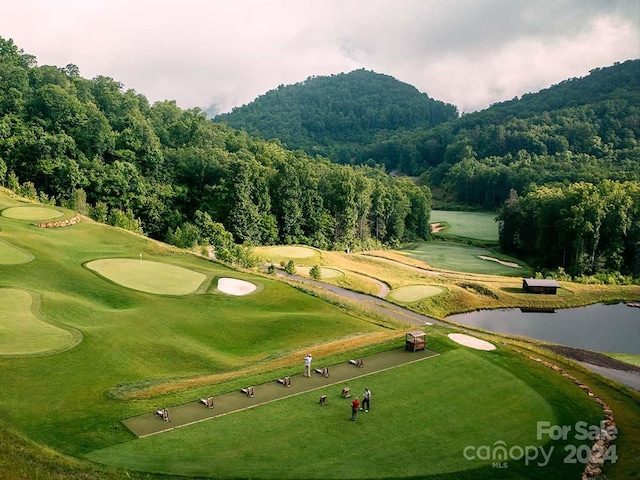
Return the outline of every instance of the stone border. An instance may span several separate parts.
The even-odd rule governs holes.
[[[575,377],[566,372],[561,368],[547,361],[527,355],[528,358],[549,368],[561,374],[562,376],[571,380],[581,389],[587,393],[602,408],[604,420],[601,425],[603,426],[597,439],[595,439],[591,449],[591,453],[587,462],[581,478],[583,480],[594,480],[602,474],[602,467],[605,462],[604,457],[618,435],[616,423],[611,408],[588,387]]]
[[[41,222],[34,224],[37,226],[43,228],[52,228],[65,227],[71,225],[76,224],[80,222],[80,217],[77,213],[74,217],[68,219],[56,221],[45,222]]]

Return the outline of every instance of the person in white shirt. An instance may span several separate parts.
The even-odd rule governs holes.
[[[311,354],[307,354],[304,358],[305,363],[304,364],[304,373],[305,377],[310,377],[311,367],[312,358]]]
[[[371,391],[367,388],[365,388],[365,389],[362,402],[362,410],[363,408],[365,412],[368,412],[370,407]]]

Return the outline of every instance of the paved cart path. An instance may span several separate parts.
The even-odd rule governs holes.
[[[359,293],[337,286],[319,281],[296,275],[291,275],[278,270],[276,274],[302,284],[312,285],[346,298],[357,301],[371,310],[375,311],[384,315],[389,315],[396,319],[412,325],[421,326],[433,324],[452,326],[428,316],[407,309],[378,297]]]

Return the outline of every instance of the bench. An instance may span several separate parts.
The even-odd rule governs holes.
[[[281,384],[285,387],[291,387],[291,379],[288,375],[287,377],[277,379],[276,381]]]
[[[251,387],[242,388],[241,391],[243,393],[249,397],[254,397],[255,395],[255,390],[253,386],[249,386]]]

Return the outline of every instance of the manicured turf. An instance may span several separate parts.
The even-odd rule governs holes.
[[[491,465],[491,460],[470,459],[463,454],[466,446],[490,446],[499,441],[507,445],[538,446],[547,442],[536,438],[536,425],[540,420],[556,424],[559,420],[548,402],[521,379],[493,363],[486,356],[494,353],[477,354],[461,348],[437,357],[348,382],[352,390],[357,395],[366,387],[373,391],[371,412],[360,412],[356,423],[350,421],[350,400],[341,398],[337,388],[306,393],[176,430],[91,452],[87,457],[98,462],[161,473],[207,476],[278,479],[316,478],[320,479],[414,477],[472,470]],[[329,404],[322,408],[318,403],[319,393],[328,393]],[[510,469],[517,470],[519,462],[511,462]]]
[[[72,347],[80,340],[79,335],[46,322],[34,315],[34,294],[24,290],[9,288],[0,288],[0,355],[31,355],[59,351]]]
[[[2,215],[8,218],[34,221],[49,220],[63,216],[63,212],[54,208],[48,207],[35,206],[29,206],[11,207],[6,209],[1,212]]]
[[[243,410],[311,391],[317,391],[319,396],[333,391],[334,395],[355,379],[376,374],[382,371],[433,357],[438,354],[427,349],[422,351],[410,352],[401,347],[366,357],[362,369],[348,362],[344,362],[312,368],[314,374],[307,378],[302,374],[290,376],[290,387],[285,387],[275,380],[254,386],[254,396],[250,397],[237,390],[213,397],[215,406],[211,409],[207,408],[197,399],[188,403],[169,407],[171,422],[164,422],[154,411],[132,418],[126,419],[122,422],[135,434],[140,437],[156,434],[214,418]],[[328,377],[318,373],[315,369],[323,370],[324,367],[328,368],[330,373]]]
[[[57,354],[0,356],[0,413],[2,422],[47,448],[140,471],[221,477],[298,478],[334,478],[431,477],[438,480],[566,478],[577,478],[583,466],[563,463],[562,448],[547,468],[535,468],[511,459],[507,470],[492,469],[490,461],[464,458],[466,446],[482,447],[504,441],[508,446],[540,445],[535,429],[537,420],[572,426],[577,421],[596,422],[602,413],[593,400],[564,377],[497,342],[495,352],[478,352],[456,344],[445,337],[450,329],[428,326],[429,346],[441,356],[348,382],[355,394],[370,386],[373,392],[372,410],[350,423],[348,400],[340,398],[337,384],[328,388],[329,406],[318,406],[319,389],[144,439],[136,439],[121,420],[207,397],[237,392],[243,386],[273,381],[275,376],[300,372],[302,354],[313,351],[315,366],[321,366],[322,355],[339,362],[370,338],[385,344],[365,345],[374,353],[403,344],[395,323],[335,305],[269,277],[234,270],[217,263],[83,218],[80,224],[54,229],[35,228],[31,223],[0,217],[1,239],[34,256],[36,261],[18,264],[0,264],[0,288],[32,293],[39,305],[7,304],[12,311],[30,311],[36,320],[82,334],[82,342]],[[104,258],[165,265],[206,276],[191,295],[149,294],[106,278],[84,266]],[[243,280],[260,287],[248,296],[221,294],[214,286],[221,277]],[[18,203],[0,194],[0,208]],[[0,477],[11,469],[0,461]],[[318,264],[322,254],[304,260]],[[136,285],[149,280],[149,270]],[[385,264],[384,271],[401,272]]]
[[[388,294],[388,298],[395,301],[403,303],[409,303],[418,301],[444,292],[444,290],[440,287],[429,285],[409,285],[411,286],[402,287],[393,290]]]
[[[35,292],[42,303],[38,311],[48,320],[83,332],[82,342],[69,350],[51,356],[0,357],[1,372],[0,405],[3,420],[36,441],[73,455],[129,440],[131,434],[120,424],[120,419],[150,411],[161,401],[172,405],[181,402],[181,392],[163,395],[162,390],[151,400],[124,401],[117,398],[145,387],[170,384],[175,380],[235,372],[250,368],[282,368],[276,362],[283,353],[349,337],[385,331],[382,327],[273,279],[236,271],[222,265],[123,231],[84,220],[78,224],[63,228],[46,229],[0,217],[1,237],[21,250],[31,252],[38,261],[17,265],[0,265],[0,286]],[[126,259],[127,267],[138,265],[141,251],[144,266],[179,267],[179,272],[198,273],[212,279],[194,294],[184,296],[148,294],[108,280],[83,266],[97,259]],[[242,297],[217,292],[214,281],[218,278],[237,278],[261,286],[260,290]],[[131,287],[138,287],[150,277],[146,275]],[[28,307],[24,305],[18,308],[28,316]],[[19,344],[11,347],[29,354]],[[174,277],[174,284],[184,280]]]
[[[122,258],[111,258],[88,262],[85,266],[89,269],[116,283],[128,288],[150,293],[174,295],[185,295],[195,292],[206,279],[207,275],[173,265],[152,261]]]
[[[11,244],[0,239],[0,264],[11,265],[11,264],[15,265],[29,262],[34,259],[33,255],[21,249],[17,248]]]
[[[498,225],[494,218],[498,215],[494,212],[474,212],[454,211],[432,210],[430,216],[431,223],[442,223],[448,225],[445,229],[441,230],[441,234],[493,242],[498,242]]]
[[[412,244],[411,248],[399,250],[403,254],[422,261],[436,268],[471,273],[511,276],[530,276],[531,270],[516,259],[495,253],[487,249],[454,243],[440,242],[422,242]],[[483,260],[482,256],[501,259],[507,262],[512,262],[522,266],[522,268],[516,268],[493,261]]]

